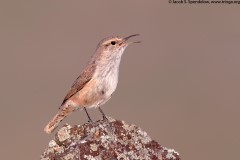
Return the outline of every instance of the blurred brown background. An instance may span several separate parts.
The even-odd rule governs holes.
[[[239,125],[240,117],[240,55],[239,51],[240,37],[239,5],[229,5],[225,4],[213,5],[170,4],[166,1],[133,1],[63,1],[0,1],[0,73],[1,78],[0,91],[1,159],[38,159],[41,154],[54,134],[48,135],[43,132],[43,128],[56,112],[59,105],[71,85],[93,53],[98,43],[102,38],[113,35],[125,36],[137,33],[142,34],[134,40],[142,40],[141,44],[132,45],[125,51],[120,68],[120,80],[117,90],[110,101],[103,108],[107,115],[138,125],[162,145],[177,150],[184,160],[219,159],[217,160],[236,159],[240,144],[240,129]],[[81,124],[87,121],[85,113],[77,111],[62,123]],[[92,109],[90,113],[95,120],[101,118],[100,113]]]

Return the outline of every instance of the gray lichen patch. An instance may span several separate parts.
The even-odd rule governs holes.
[[[163,147],[158,143],[150,138],[147,133],[140,128],[134,125],[130,125],[122,121],[116,120],[110,117],[109,116],[108,120],[102,120],[98,121],[93,124],[89,123],[86,123],[81,126],[77,125],[75,126],[65,125],[55,134],[55,139],[50,141],[48,146],[44,153],[42,154],[41,159],[48,160],[62,160],[71,159],[98,160],[107,159],[114,160],[118,159],[127,160],[137,159],[156,160],[180,160],[179,154],[174,150]]]
[[[90,147],[92,151],[97,151],[98,149],[98,145],[96,144],[91,144]]]
[[[57,139],[58,137],[59,142],[62,142],[70,138],[71,136],[70,137],[70,132],[69,127],[71,126],[67,126],[63,127],[59,130],[57,134]]]

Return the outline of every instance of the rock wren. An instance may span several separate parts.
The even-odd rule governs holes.
[[[117,86],[118,81],[119,67],[122,55],[124,51],[129,44],[135,43],[139,43],[139,41],[135,42],[128,42],[127,40],[132,37],[139,35],[137,34],[122,38],[116,36],[103,39],[98,45],[96,49],[95,53],[80,75],[75,81],[72,86],[70,90],[65,97],[60,107],[59,106],[59,111],[47,125],[43,130],[47,133],[51,133],[58,125],[63,119],[69,115],[74,111],[80,108],[84,109],[90,121],[92,121],[86,109],[87,108],[97,107],[105,119],[107,118],[101,109],[100,106],[107,102],[111,97]]]

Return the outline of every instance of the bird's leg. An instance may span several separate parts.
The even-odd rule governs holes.
[[[99,107],[98,108],[101,113],[103,117],[103,120],[108,120],[102,109]]]
[[[106,116],[103,111],[99,106],[98,108],[101,113],[103,117],[103,121],[104,121],[108,123],[107,128],[107,129],[111,135],[112,134],[114,133],[114,130],[111,126],[110,122]]]
[[[88,122],[93,123],[93,122],[88,113],[86,108],[84,106],[84,109],[86,113],[88,118]]]

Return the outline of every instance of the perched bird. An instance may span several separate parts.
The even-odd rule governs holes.
[[[98,45],[96,49],[95,53],[78,78],[76,79],[71,88],[65,97],[60,107],[59,106],[59,111],[46,126],[43,130],[47,133],[51,133],[58,125],[63,119],[79,108],[84,109],[87,115],[90,122],[92,121],[86,109],[87,108],[97,107],[100,111],[104,119],[107,119],[104,113],[100,107],[102,105],[108,101],[115,90],[118,82],[119,68],[121,57],[124,51],[129,44],[135,43],[139,43],[139,41],[135,42],[128,42],[128,39],[134,36],[139,36],[136,34],[123,38],[116,36],[103,39]]]

